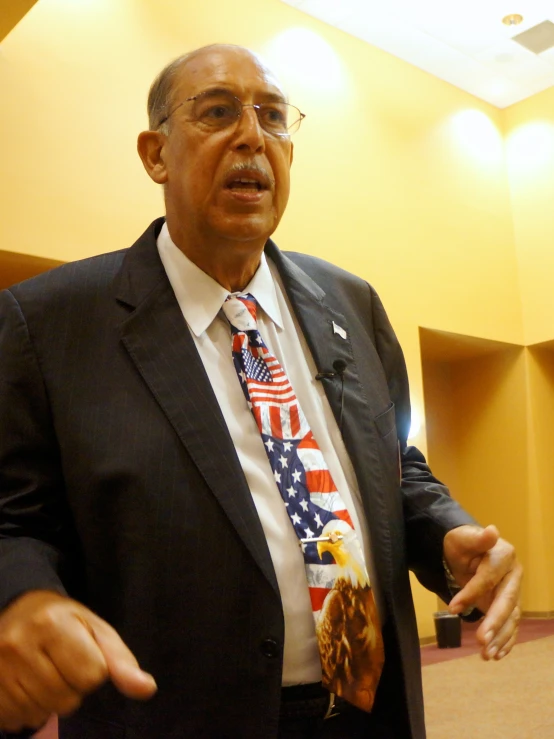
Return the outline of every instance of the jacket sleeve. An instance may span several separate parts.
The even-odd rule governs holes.
[[[49,589],[65,593],[63,581],[67,563],[73,559],[69,555],[69,533],[72,529],[69,511],[65,501],[59,451],[51,417],[46,389],[24,316],[13,294],[7,290],[0,293],[0,610],[20,594],[33,589]]]
[[[375,342],[387,379],[390,395],[396,410],[396,420],[402,472],[401,489],[404,514],[408,566],[426,588],[435,592],[447,603],[452,597],[447,585],[442,559],[444,535],[450,530],[464,524],[476,524],[475,520],[452,498],[447,487],[433,475],[423,454],[415,447],[407,444],[411,418],[408,378],[403,353],[378,295],[372,290],[372,307]]]

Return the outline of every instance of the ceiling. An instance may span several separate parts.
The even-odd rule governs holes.
[[[514,41],[513,37],[549,20],[542,29],[554,45],[554,0],[466,0],[456,4],[438,0],[315,0],[281,0],[292,6],[402,59],[500,108],[504,108],[554,85],[554,47],[537,54]],[[518,26],[505,26],[501,20],[509,14],[519,14],[525,20]]]

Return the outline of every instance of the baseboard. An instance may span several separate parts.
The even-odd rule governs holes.
[[[424,646],[435,643],[437,642],[436,636],[426,636],[428,637],[423,637],[419,638],[419,644],[420,646]]]
[[[522,611],[522,618],[539,619],[550,619],[554,618],[554,611]]]

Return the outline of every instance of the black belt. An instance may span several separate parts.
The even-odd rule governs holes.
[[[305,718],[322,719],[328,719],[338,715],[352,706],[348,702],[325,689],[321,683],[312,683],[281,688],[280,719],[301,719]]]

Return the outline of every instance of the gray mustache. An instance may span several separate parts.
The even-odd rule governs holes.
[[[243,161],[233,165],[229,168],[228,173],[241,172],[247,170],[252,172],[256,172],[263,176],[271,185],[272,189],[276,183],[274,179],[266,169],[255,163]]]

